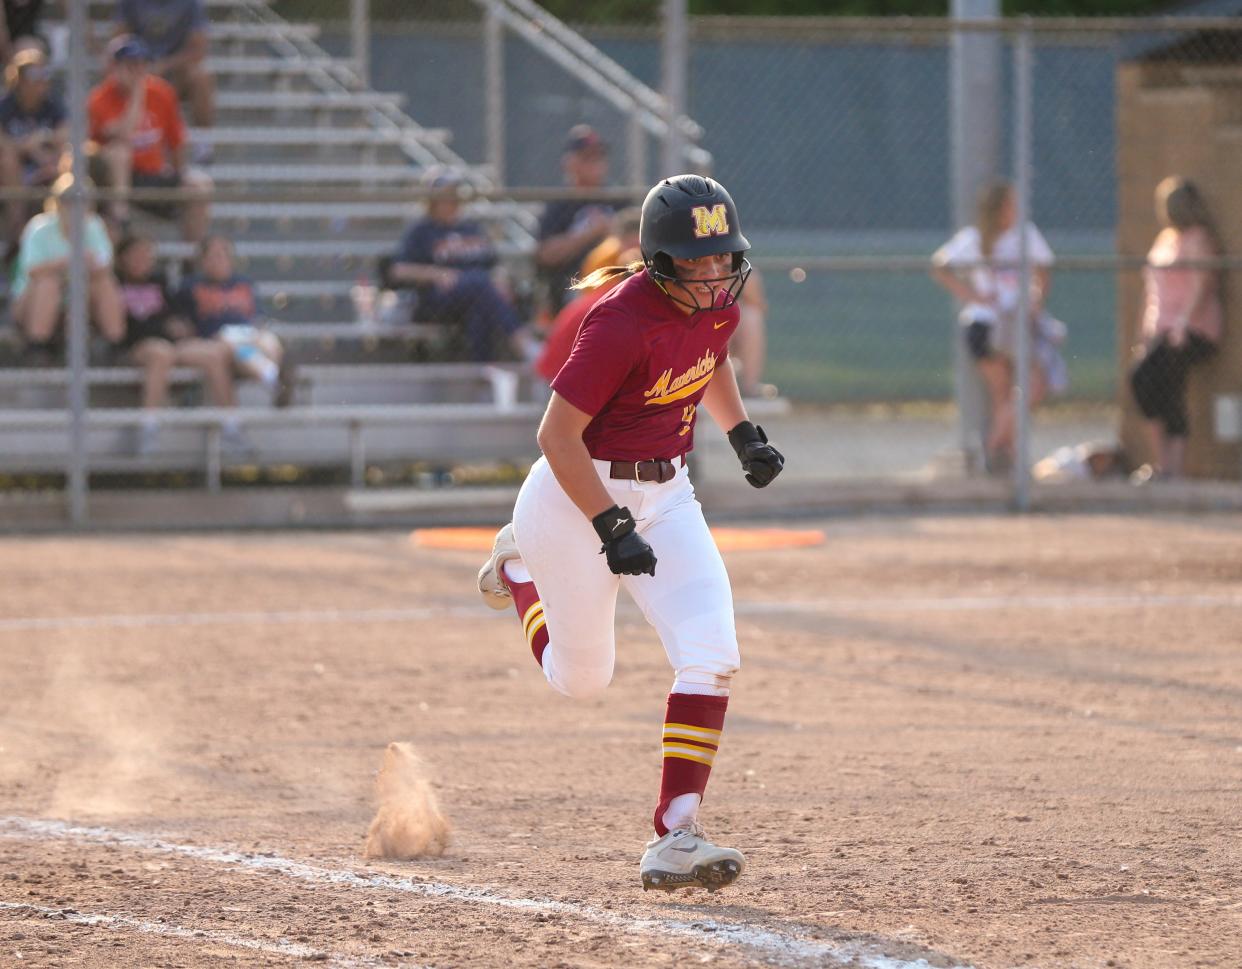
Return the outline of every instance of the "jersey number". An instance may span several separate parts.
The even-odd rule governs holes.
[[[681,420],[682,425],[678,433],[680,437],[688,434],[694,422],[696,411],[696,406],[692,404],[684,406]]]

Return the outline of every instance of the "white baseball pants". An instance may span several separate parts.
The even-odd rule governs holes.
[[[559,692],[575,698],[601,692],[612,679],[615,656],[615,608],[618,588],[623,585],[658,633],[676,675],[672,692],[728,695],[730,679],[740,666],[730,585],[725,566],[708,529],[685,465],[676,462],[677,476],[665,484],[611,479],[609,462],[594,461],[603,484],[619,506],[628,507],[635,517],[637,530],[651,545],[657,558],[655,576],[615,576],[609,569],[592,525],[566,495],[544,458],[537,460],[521,489],[514,510],[515,537],[522,559],[534,581],[544,608],[549,641],[541,662],[548,682]]]

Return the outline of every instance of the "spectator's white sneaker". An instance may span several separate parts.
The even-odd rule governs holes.
[[[191,164],[197,167],[203,167],[211,165],[214,160],[214,143],[207,141],[191,141],[189,148],[190,148]]]
[[[143,423],[138,429],[135,453],[140,457],[145,458],[154,454],[158,448],[160,428],[157,423]]]
[[[745,857],[736,849],[716,846],[709,841],[703,828],[697,821],[688,821],[659,838],[648,843],[640,864],[640,874],[644,891],[655,889],[671,892],[683,888],[701,887],[713,892],[732,884],[741,874],[745,866]]]
[[[220,441],[223,452],[230,457],[239,459],[253,457],[256,452],[255,447],[238,425],[224,424],[221,429]]]
[[[502,610],[510,607],[512,599],[511,593],[503,579],[501,570],[504,563],[520,557],[516,544],[512,522],[500,529],[495,538],[490,558],[478,572],[478,587],[485,604],[494,610]]]

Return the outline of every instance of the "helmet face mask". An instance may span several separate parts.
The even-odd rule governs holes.
[[[751,272],[751,265],[744,255],[751,245],[742,233],[735,204],[723,186],[709,178],[687,174],[665,179],[651,190],[643,204],[640,228],[640,247],[648,272],[669,298],[692,313],[704,310],[726,308],[736,303]],[[732,271],[724,276],[706,279],[682,278],[677,273],[674,260],[690,260],[727,253],[732,255]],[[706,306],[700,301],[697,287],[710,286],[712,294]]]
[[[731,307],[736,303],[752,271],[752,266],[742,252],[732,252],[732,270],[723,276],[684,278],[678,275],[674,262],[666,253],[660,252],[648,263],[648,272],[671,300],[693,312]],[[706,303],[700,301],[700,289],[703,285],[711,288],[711,295]]]

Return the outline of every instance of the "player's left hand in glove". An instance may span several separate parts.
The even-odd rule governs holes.
[[[606,555],[608,566],[613,574],[639,575],[644,573],[654,576],[657,559],[650,545],[635,530],[634,515],[627,509],[615,505],[591,519],[592,524],[603,543],[601,553]]]
[[[744,420],[728,432],[728,438],[740,461],[747,481],[755,488],[764,488],[782,471],[784,464],[784,457],[777,449],[768,443],[768,439],[762,428]]]

